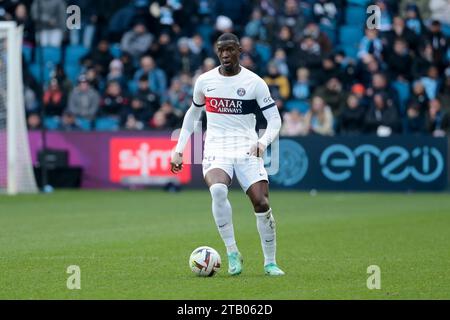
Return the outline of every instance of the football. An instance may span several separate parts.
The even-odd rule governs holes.
[[[191,269],[196,275],[204,277],[211,277],[220,270],[221,262],[221,258],[218,252],[214,249],[210,247],[206,246],[202,246],[195,249],[191,254],[189,260],[189,265]]]

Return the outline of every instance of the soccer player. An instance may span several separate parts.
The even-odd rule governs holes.
[[[204,178],[212,196],[212,210],[216,225],[226,247],[229,265],[228,272],[232,275],[239,275],[242,271],[243,258],[236,244],[232,219],[232,208],[227,197],[234,171],[243,190],[251,200],[255,213],[264,256],[264,273],[271,276],[285,275],[276,263],[276,239],[275,222],[269,202],[268,191],[268,176],[264,166],[262,156],[267,147],[278,135],[281,125],[281,120],[276,105],[271,97],[267,84],[257,75],[239,64],[241,49],[238,37],[230,33],[224,33],[217,39],[216,50],[221,65],[199,76],[194,86],[193,101],[185,116],[178,141],[171,158],[171,171],[176,173],[182,170],[182,154],[196,123],[200,119],[202,110],[206,107],[207,129],[202,165]],[[259,139],[255,130],[256,120],[254,112],[259,107],[268,123],[265,133]]]

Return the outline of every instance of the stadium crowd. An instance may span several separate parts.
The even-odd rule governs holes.
[[[218,65],[213,43],[222,32],[234,32],[240,37],[242,46],[241,65],[259,74],[267,82],[283,119],[281,134],[285,136],[316,134],[329,136],[333,135],[374,134],[381,136],[396,134],[429,134],[440,136],[450,133],[450,0],[414,1],[376,0],[239,0],[227,1],[205,0],[135,0],[131,1],[47,0],[0,0],[0,20],[15,20],[24,26],[24,64],[25,102],[29,127],[34,130],[44,125],[49,129],[64,130],[129,130],[168,129],[180,127],[185,112],[190,105],[195,78]],[[66,7],[73,4],[81,7],[81,29],[68,30]],[[378,5],[381,13],[378,29],[368,29],[366,7],[372,4]],[[259,123],[264,126],[264,119],[258,113]],[[41,119],[41,108],[45,108],[45,119]],[[43,81],[45,90],[40,90]]]

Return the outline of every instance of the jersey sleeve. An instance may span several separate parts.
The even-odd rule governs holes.
[[[269,88],[265,81],[263,79],[259,78],[259,80],[256,86],[255,94],[256,96],[256,100],[259,106],[261,111],[263,111],[276,106],[275,102],[272,98],[270,93]]]
[[[194,86],[193,95],[193,104],[197,107],[203,107],[205,104],[205,97],[203,91],[203,84],[202,77],[198,77],[196,81]]]

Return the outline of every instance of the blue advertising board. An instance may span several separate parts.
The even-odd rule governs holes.
[[[352,137],[333,137],[307,136],[309,137],[281,138],[278,145],[268,152],[266,159],[266,168],[272,168],[274,174],[270,175],[271,187],[299,189],[344,190],[442,190],[447,188],[448,143],[446,138],[437,138],[422,136],[401,136],[385,138],[364,136]]]

